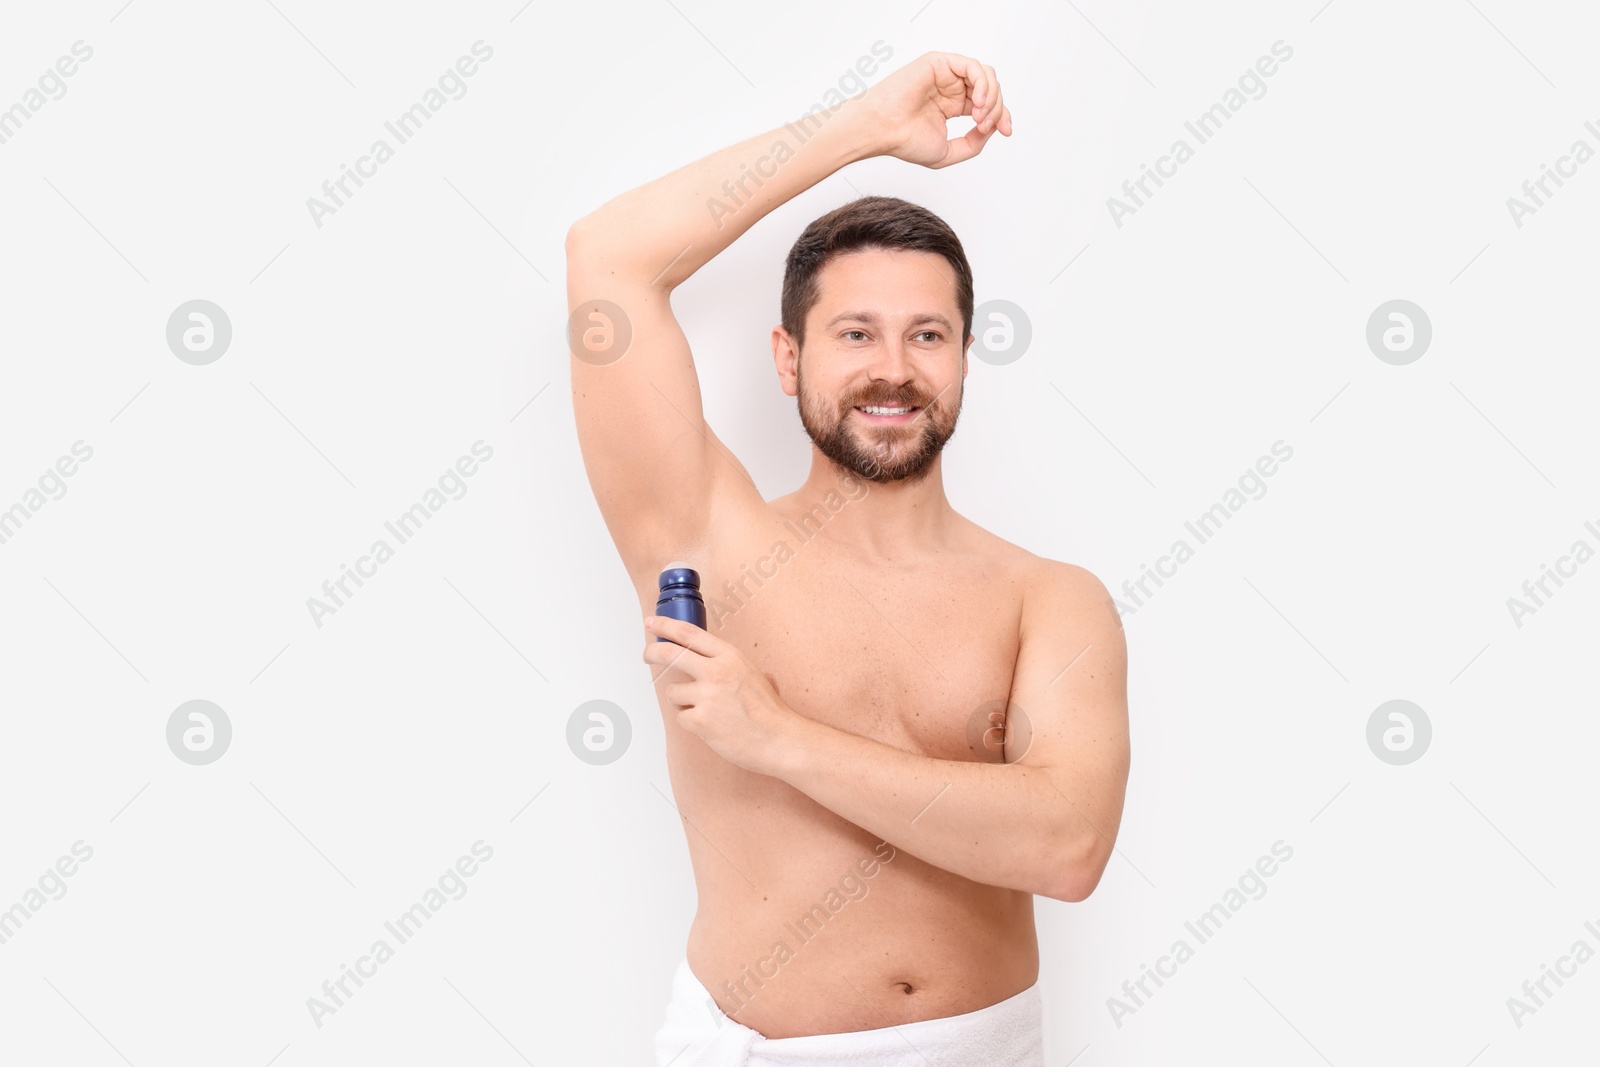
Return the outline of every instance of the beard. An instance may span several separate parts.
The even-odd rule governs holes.
[[[817,449],[840,468],[877,484],[905,481],[912,485],[927,475],[932,463],[954,432],[959,415],[963,383],[955,382],[956,398],[952,405],[945,404],[948,388],[940,396],[930,397],[915,385],[897,391],[880,385],[837,400],[806,390],[801,360],[797,367],[799,413],[803,427]],[[851,417],[856,406],[919,407],[912,420],[904,424],[875,424]]]

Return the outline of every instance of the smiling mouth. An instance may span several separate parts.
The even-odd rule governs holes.
[[[853,408],[870,422],[890,424],[909,422],[924,409],[920,406],[890,405],[862,405]]]

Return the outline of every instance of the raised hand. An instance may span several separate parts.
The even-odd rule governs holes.
[[[883,146],[882,153],[936,170],[976,156],[996,131],[1012,136],[1011,114],[1004,104],[1000,85],[993,68],[958,54],[930,51],[898,70],[867,92],[859,119],[875,126],[874,139]],[[947,119],[970,114],[977,124],[962,137],[950,138],[946,125]]]

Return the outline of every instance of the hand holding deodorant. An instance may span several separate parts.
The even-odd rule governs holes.
[[[699,591],[700,577],[695,570],[686,566],[671,565],[659,574],[659,595],[654,614],[686,621],[704,629],[706,624],[706,611],[703,599]],[[666,637],[656,636],[657,642],[668,641]]]

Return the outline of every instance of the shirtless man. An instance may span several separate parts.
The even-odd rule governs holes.
[[[812,223],[788,257],[782,323],[771,334],[778,384],[797,401],[814,453],[801,488],[769,502],[705,421],[691,352],[669,304],[670,293],[770,211],[853,161],[886,154],[937,170],[977,155],[993,134],[1013,131],[994,70],[962,55],[929,52],[801,131],[778,127],[617,197],[573,225],[566,239],[575,418],[587,475],[645,614],[642,635],[663,718],[670,776],[695,875],[699,904],[657,1048],[661,1064],[804,1063],[813,1055],[898,1064],[912,1046],[929,1063],[1041,1064],[1033,895],[1080,902],[1098,885],[1118,832],[1129,762],[1124,635],[1107,590],[1086,569],[1034,556],[956,513],[943,492],[940,450],[956,426],[972,337],[972,276],[956,236],[933,214],[894,198],[864,197]],[[707,628],[653,616],[660,572],[671,563],[697,569],[708,606]],[[964,114],[977,125],[953,140],[945,122]],[[728,181],[743,200],[729,214]]]

